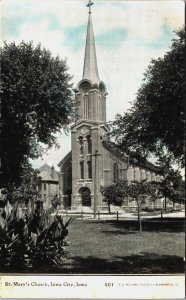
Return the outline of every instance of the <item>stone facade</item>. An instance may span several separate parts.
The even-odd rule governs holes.
[[[146,179],[149,181],[159,180],[157,176],[157,168],[152,164],[148,162],[141,164],[134,162],[128,155],[122,155],[115,150],[108,146],[106,135],[108,130],[106,124],[106,100],[107,92],[105,84],[99,79],[93,30],[91,16],[91,12],[89,12],[89,16],[85,52],[83,78],[79,83],[75,90],[75,96],[77,103],[77,113],[78,117],[75,124],[71,129],[71,146],[72,150],[59,162],[60,172],[60,177],[59,186],[63,201],[64,208],[70,207],[72,209],[83,209],[86,207],[93,211],[96,200],[96,208],[100,209],[105,206],[100,190],[100,186],[106,186],[115,183],[120,179],[130,182],[134,180],[138,181]],[[126,198],[124,205],[130,205]]]

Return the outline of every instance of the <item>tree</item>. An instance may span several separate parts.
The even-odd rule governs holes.
[[[118,114],[115,120],[111,125],[111,134],[122,151],[133,151],[141,156],[147,157],[150,153],[158,157],[166,156],[169,161],[183,164],[184,160],[183,140],[184,132],[184,97],[185,91],[184,68],[184,30],[178,30],[176,39],[173,39],[170,51],[165,54],[163,58],[152,60],[145,73],[144,82],[138,92],[137,97],[132,106],[123,116]]]
[[[180,208],[181,210],[181,205],[184,204],[185,204],[185,183],[186,182],[182,181],[181,180],[179,188],[175,190],[173,194],[171,200],[173,201],[173,205],[174,207],[176,203],[179,203],[180,204]]]
[[[13,184],[7,189],[2,189],[2,192],[5,204],[8,202],[14,205],[16,202],[21,203],[27,206],[28,206],[29,202],[33,206],[36,201],[37,201],[39,197],[38,188],[37,188],[40,182],[41,178],[42,177],[38,177],[39,171],[33,169],[29,163],[26,163],[24,166],[21,177],[21,182],[19,186],[13,185]]]
[[[111,204],[121,206],[122,203],[125,196],[127,196],[127,183],[124,181],[119,181],[115,184],[113,184],[109,186],[102,186],[101,185],[100,190],[104,198],[103,197],[103,201],[107,203],[108,207],[109,215],[111,212],[110,206],[113,205]]]
[[[39,45],[34,47],[32,42],[28,43],[22,42],[18,45],[13,42],[9,44],[5,42],[3,47],[0,49],[1,69],[2,116],[2,124],[2,167],[1,182],[6,186],[13,183],[20,184],[24,166],[30,157],[32,159],[40,156],[41,144],[52,146],[56,140],[55,133],[61,129],[66,129],[72,120],[74,109],[74,104],[72,100],[71,87],[70,82],[71,78],[67,72],[68,69],[65,60],[61,60],[59,57],[53,58],[50,52],[43,48]]]
[[[170,168],[165,171],[164,177],[160,184],[160,191],[164,198],[164,208],[166,211],[167,207],[167,199],[168,199],[173,202],[173,206],[175,203],[176,202],[184,202],[184,190],[185,190],[184,186],[184,182],[180,173],[178,170],[175,170],[171,168]]]
[[[134,198],[137,204],[138,216],[139,227],[140,235],[142,235],[142,231],[141,214],[141,207],[146,203],[146,199],[148,194],[148,190],[146,181],[140,181],[142,182],[134,181],[130,183],[127,189],[129,197],[130,196],[133,200]]]
[[[146,188],[148,193],[149,199],[153,202],[154,206],[154,211],[156,208],[156,202],[162,195],[160,191],[160,182],[153,181],[151,182],[147,182],[146,184]]]

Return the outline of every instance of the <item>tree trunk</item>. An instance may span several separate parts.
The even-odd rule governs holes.
[[[164,203],[164,209],[166,212],[167,206],[166,208],[167,204],[166,198],[165,196]]]
[[[139,227],[140,235],[142,235],[142,225],[141,221],[140,208],[140,204],[138,199],[137,201],[138,213],[138,217]]]
[[[154,210],[156,210],[156,200],[154,200]]]
[[[108,211],[110,215],[111,213],[111,211],[110,204],[108,204]]]

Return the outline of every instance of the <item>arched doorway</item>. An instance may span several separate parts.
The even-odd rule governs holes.
[[[79,193],[81,196],[82,202],[82,206],[86,206],[90,207],[91,205],[91,192],[89,188],[87,187],[81,187],[79,191]]]

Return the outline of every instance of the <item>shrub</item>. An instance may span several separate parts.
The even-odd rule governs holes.
[[[63,264],[63,262],[67,254],[64,248],[64,241],[68,233],[68,226],[72,220],[72,217],[64,224],[61,216],[56,214],[52,215],[47,211],[38,209],[38,204],[34,212],[32,205],[27,206],[26,208],[24,204],[17,203],[12,207],[8,202],[1,212],[0,217],[0,261],[1,271],[12,272],[33,270],[37,268],[40,270],[44,269]]]

